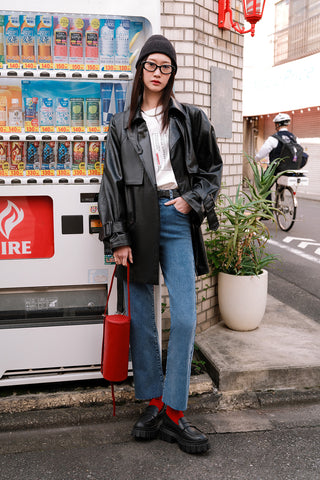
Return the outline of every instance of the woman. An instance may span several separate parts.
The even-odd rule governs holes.
[[[136,439],[152,439],[158,436],[164,440],[178,443],[181,449],[190,453],[207,452],[209,445],[207,437],[187,422],[183,413],[187,406],[191,366],[196,325],[196,307],[195,274],[201,275],[209,272],[201,232],[201,223],[206,215],[211,230],[219,226],[214,211],[214,202],[220,186],[222,163],[212,126],[203,112],[196,107],[180,104],[175,100],[172,89],[177,68],[175,47],[162,35],[153,35],[145,43],[138,58],[129,111],[115,115],[110,123],[104,172],[99,198],[99,211],[103,226],[102,239],[113,254],[117,265],[126,266],[130,261],[131,335],[130,339],[136,398],[151,401],[146,410],[134,426],[132,433]],[[162,370],[161,353],[155,320],[153,286],[159,283],[159,263],[169,292],[171,325],[165,377]]]

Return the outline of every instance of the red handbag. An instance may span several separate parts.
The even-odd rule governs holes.
[[[129,346],[130,338],[130,320],[131,316],[130,311],[129,269],[129,262],[127,268],[127,280],[128,300],[127,305],[128,315],[120,314],[108,315],[106,314],[115,274],[117,266],[116,265],[113,273],[104,313],[103,339],[102,344],[101,371],[103,378],[110,382],[111,386],[113,402],[113,415],[115,415],[115,403],[113,382],[119,382],[123,381],[127,378],[128,374]]]

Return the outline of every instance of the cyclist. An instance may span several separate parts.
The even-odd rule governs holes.
[[[269,162],[266,163],[272,163],[275,159],[279,158],[281,153],[282,147],[282,143],[278,139],[273,136],[269,136],[255,157],[255,160],[261,162],[262,159],[269,157]],[[278,135],[282,137],[288,137],[298,142],[298,140],[287,128],[291,121],[291,119],[289,115],[285,113],[280,113],[272,120],[275,124],[275,129]]]
[[[280,158],[283,144],[275,136],[271,135],[267,139],[255,157],[256,162],[264,163],[268,164]],[[298,142],[298,139],[287,128],[291,121],[291,119],[289,115],[285,113],[279,113],[274,117],[273,121],[275,124],[275,129],[278,136],[282,137],[285,141],[289,142],[291,140]],[[267,200],[271,200],[271,193],[267,196]],[[262,162],[267,156],[268,160]]]

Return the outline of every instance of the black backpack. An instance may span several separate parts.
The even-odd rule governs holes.
[[[277,134],[271,135],[278,140],[282,146],[281,152],[278,158],[282,159],[276,169],[275,174],[279,173],[286,170],[298,170],[302,168],[306,163],[308,156],[304,152],[303,147],[297,143],[295,135],[288,135],[282,136]]]

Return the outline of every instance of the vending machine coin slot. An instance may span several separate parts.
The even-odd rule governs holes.
[[[89,215],[89,232],[90,234],[99,233],[102,227],[102,224],[99,215]]]
[[[80,202],[83,203],[97,203],[98,201],[98,192],[83,192],[85,193],[80,193]]]
[[[83,216],[81,215],[64,215],[61,217],[62,233],[63,234],[82,234],[84,233],[83,224]]]

